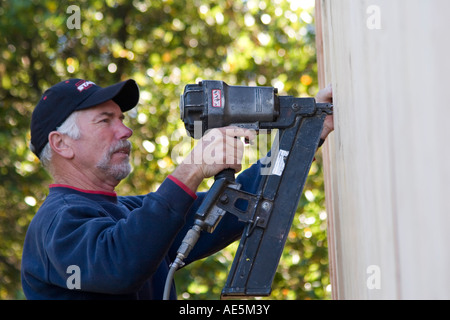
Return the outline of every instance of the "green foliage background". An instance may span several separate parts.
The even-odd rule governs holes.
[[[300,96],[314,96],[317,91],[313,0],[163,0],[84,0],[70,1],[48,0],[0,0],[0,274],[0,299],[24,299],[20,283],[20,265],[23,241],[29,222],[47,194],[50,178],[28,148],[31,111],[45,89],[66,78],[85,78],[104,86],[133,77],[141,88],[140,104],[127,115],[127,124],[134,130],[132,163],[134,171],[117,189],[118,194],[141,194],[154,190],[175,167],[177,160],[170,155],[180,143],[184,130],[179,118],[178,101],[185,85],[203,79],[221,79],[232,85],[262,85],[279,87],[279,93]],[[330,290],[321,156],[319,152],[310,173],[273,285],[273,292],[269,299],[329,299]],[[176,276],[179,299],[218,299],[237,246],[236,242],[223,251],[178,271]],[[80,29],[70,29],[66,23],[73,13],[66,11],[71,4],[80,8]],[[208,180],[200,188],[207,190]]]

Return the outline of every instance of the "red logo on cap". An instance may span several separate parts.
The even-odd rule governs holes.
[[[91,87],[96,83],[93,83],[95,82],[82,80],[78,82],[74,85],[76,86],[78,91],[81,92]]]

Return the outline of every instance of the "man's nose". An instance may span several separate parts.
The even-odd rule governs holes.
[[[127,127],[125,124],[121,123],[120,124],[117,132],[119,140],[126,139],[130,138],[133,133],[133,130]]]

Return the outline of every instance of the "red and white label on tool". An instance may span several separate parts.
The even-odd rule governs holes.
[[[222,97],[221,90],[219,89],[213,89],[212,92],[212,106],[214,107],[221,108],[222,106]]]
[[[277,155],[274,167],[273,166],[272,174],[275,175],[281,176],[284,170],[286,161],[289,154],[289,151],[284,150],[280,149]]]

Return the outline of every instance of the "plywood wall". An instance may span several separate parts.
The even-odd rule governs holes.
[[[450,299],[450,58],[450,1],[446,0],[316,0],[316,16],[319,68],[321,86],[332,82],[334,93],[335,117],[335,131],[324,147],[327,206],[329,221],[329,246],[333,296],[337,299]]]

